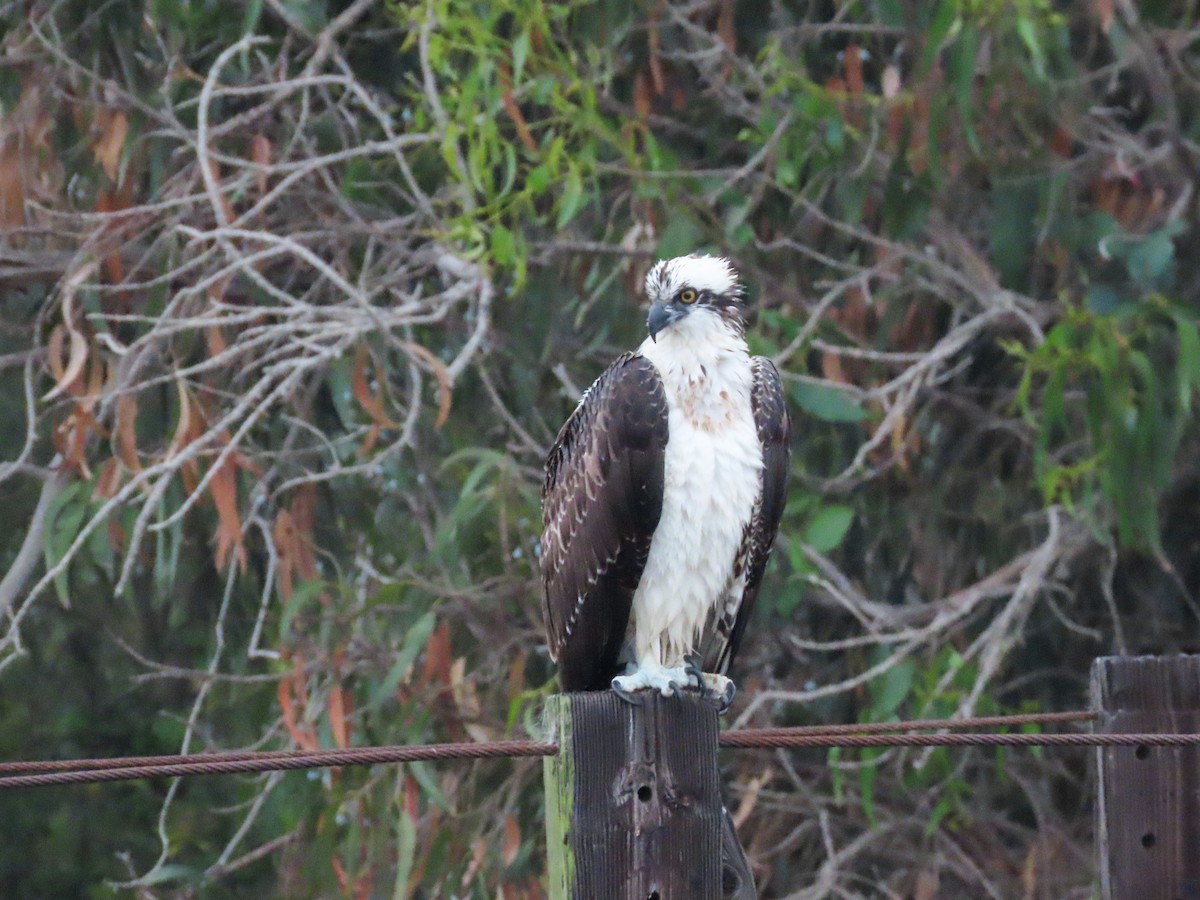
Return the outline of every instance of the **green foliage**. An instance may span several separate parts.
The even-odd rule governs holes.
[[[1195,528],[1200,370],[1191,148],[1200,138],[1190,21],[1169,4],[1061,4],[1043,0],[880,0],[829,7],[749,1],[696,6],[527,0],[354,4],[318,0],[109,3],[62,2],[0,13],[7,67],[0,74],[0,225],[11,238],[0,282],[0,502],[11,525],[0,541],[0,576],[33,559],[18,596],[0,596],[2,704],[0,757],[18,758],[165,753],[187,750],[464,740],[536,731],[541,700],[557,687],[539,626],[537,560],[542,456],[584,385],[645,334],[637,293],[648,254],[728,253],[750,287],[748,342],[783,370],[794,427],[792,492],[755,616],[733,671],[747,703],[771,690],[754,723],[864,721],[1076,707],[1084,702],[1079,673],[1113,645],[1150,653],[1190,645],[1195,627],[1179,597],[1200,594]],[[208,896],[534,896],[542,876],[541,797],[536,763],[485,763],[193,782],[170,796],[156,783],[6,798],[0,826],[0,895],[129,896],[136,890]],[[1044,863],[1047,847],[1088,845],[1087,786],[1068,760],[945,749],[729,758],[746,846],[770,849],[764,896],[810,884],[828,846],[854,847],[833,890],[912,893],[918,860],[956,860],[938,871],[945,896],[1088,891],[1091,873]],[[28,547],[24,540],[52,466],[64,477]],[[27,588],[61,563],[36,597]]]
[[[550,226],[561,231],[592,201],[601,164],[627,157],[631,143],[597,107],[597,83],[578,77],[577,19],[588,3],[545,4],[536,0],[509,0],[499,3],[462,4],[445,1],[428,6],[396,4],[396,17],[410,25],[405,50],[421,54],[425,94],[415,95],[414,126],[441,125],[443,134],[436,163],[432,152],[423,160],[424,180],[432,191],[447,178],[457,184],[458,214],[452,219],[447,237],[464,248],[467,257],[485,257],[503,271],[512,271],[517,285],[524,283],[529,248],[525,245],[532,226]]]
[[[851,507],[839,504],[822,508],[810,521],[804,533],[804,542],[820,553],[827,553],[839,546],[853,521],[854,511]]]
[[[866,411],[851,398],[846,391],[823,384],[803,382],[794,382],[792,396],[801,409],[818,419],[829,422],[861,422],[867,417]]]
[[[1190,421],[1194,394],[1200,387],[1200,342],[1195,319],[1161,298],[1152,297],[1108,315],[1077,308],[1049,331],[1045,342],[1034,350],[1014,349],[1025,369],[1017,399],[1024,413],[1037,428],[1034,462],[1039,485],[1047,503],[1061,503],[1092,518],[1100,527],[1113,522],[1120,542],[1134,548],[1162,554],[1159,501],[1170,480],[1181,440]],[[1086,398],[1082,404],[1070,402],[1072,395]]]
[[[859,721],[863,723],[892,722],[907,719],[941,719],[955,717],[974,685],[979,675],[977,666],[968,662],[952,647],[946,647],[922,664],[911,658],[900,658],[868,684],[869,701],[860,712]],[[927,812],[925,835],[929,836],[947,823],[954,828],[971,821],[972,784],[965,776],[958,759],[962,751],[944,747],[910,751],[918,757],[917,765],[904,765],[899,784],[914,801],[921,796],[933,796],[934,802]],[[879,767],[886,754],[879,748],[864,748],[857,752],[857,797],[867,821],[874,827],[879,826],[876,813]],[[846,803],[846,751],[834,747],[829,753],[829,760],[834,769],[834,793],[841,803]],[[975,708],[976,715],[997,715],[1003,712],[993,700],[985,698]],[[997,753],[992,778],[1004,779],[1004,753]],[[879,651],[870,661],[875,665],[888,662],[887,654]],[[1013,712],[1029,713],[1037,711],[1035,707],[1027,706]],[[1036,731],[1037,726],[1026,726],[1026,732]]]

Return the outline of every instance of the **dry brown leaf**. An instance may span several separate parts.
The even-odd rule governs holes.
[[[285,727],[298,747],[305,750],[316,750],[319,746],[310,729],[301,725],[298,716],[298,709],[292,695],[292,679],[285,677],[279,681],[277,693]]]
[[[634,108],[638,117],[644,119],[649,115],[652,109],[652,97],[650,77],[647,70],[643,69],[636,74],[634,84]]]
[[[279,596],[285,605],[290,601],[294,591],[295,543],[295,529],[292,516],[288,509],[279,509],[272,530],[272,537],[277,555],[276,576]]]
[[[100,472],[93,489],[93,497],[98,500],[106,500],[114,496],[122,481],[122,471],[117,458],[113,457],[105,461],[101,468]],[[115,518],[110,518],[110,524],[117,521]]]
[[[383,389],[385,372],[371,353],[366,343],[361,343],[356,350],[354,370],[352,376],[352,393],[377,426],[394,429],[395,424],[387,414],[383,401]],[[374,394],[369,387],[367,377],[367,366],[369,359],[373,365],[377,390]]]
[[[916,92],[911,113],[911,141],[908,148],[907,158],[911,169],[918,176],[925,172],[929,159],[928,150],[929,124],[931,105],[931,95],[932,89],[927,82]]]
[[[425,664],[421,669],[420,689],[431,685],[438,686],[450,686],[450,622],[439,622],[425,646]]]
[[[464,894],[486,862],[488,843],[483,837],[475,839],[471,845],[471,859],[462,877],[461,886]]]
[[[102,110],[97,118],[98,134],[91,146],[94,157],[110,180],[116,182],[119,177],[120,160],[129,128],[128,118],[124,112],[119,110]]]
[[[76,381],[80,378],[88,358],[88,343],[83,334],[72,326],[65,326],[70,340],[66,365],[62,364],[61,358],[62,346],[62,333],[56,334],[64,326],[58,325],[52,330],[48,346],[48,363],[55,378],[55,386],[42,397],[43,401],[48,401],[68,392],[77,392],[81,385],[76,385]]]
[[[272,156],[272,146],[270,140],[261,133],[254,136],[251,143],[251,154],[253,162],[260,168],[256,175],[256,185],[260,197],[267,193],[268,174],[265,168],[270,165]]]
[[[24,221],[25,177],[20,142],[11,140],[0,144],[0,226],[20,226]]]
[[[217,511],[218,525],[216,536],[217,545],[214,560],[218,570],[224,570],[231,552],[236,551],[239,566],[244,570],[247,558],[243,538],[242,522],[238,509],[237,466],[231,454],[217,463],[209,481],[208,489]]]
[[[459,720],[463,722],[463,726],[473,740],[483,742],[495,739],[497,736],[491,728],[481,723],[481,706],[475,682],[466,677],[466,658],[460,657],[455,659],[450,669],[450,689],[457,711]]]
[[[340,894],[345,895],[349,894],[350,881],[349,876],[339,856],[335,854],[331,858],[331,866],[334,872]]]
[[[909,474],[910,470],[908,455],[904,452],[907,439],[908,427],[908,418],[902,415],[897,417],[890,434],[890,444],[895,463],[903,473]]]
[[[105,190],[100,193],[97,199],[96,212],[111,214],[129,207],[129,191],[117,191]],[[105,255],[102,261],[102,271],[109,284],[118,285],[124,280],[124,268],[119,246]]]
[[[312,533],[315,524],[316,506],[316,489],[314,485],[308,484],[300,487],[296,492],[291,504],[292,523],[295,530],[294,537],[293,552],[294,564],[297,575],[306,580],[314,580],[319,576]]]
[[[87,480],[93,476],[86,460],[88,437],[93,432],[104,438],[107,434],[94,417],[94,410],[104,384],[105,366],[101,360],[94,358],[86,385],[84,383],[84,374],[89,348],[86,338],[73,326],[72,293],[67,291],[63,302],[64,324],[71,343],[67,363],[62,362],[63,333],[53,329],[48,344],[48,364],[58,383],[46,396],[46,400],[65,392],[75,398],[73,409],[52,433],[56,449],[62,455],[65,465]]]
[[[906,475],[911,473],[911,458],[919,452],[919,434],[910,427],[909,417],[903,415],[898,417],[891,431],[890,442],[894,461],[898,468]]]
[[[64,466],[68,469],[73,470],[85,480],[91,480],[92,474],[86,460],[87,433],[97,424],[91,415],[77,404],[66,418],[55,427],[52,438],[56,452],[62,456]]]
[[[60,323],[52,328],[47,340],[47,364],[56,383],[60,381],[65,369],[62,359],[62,352],[67,333],[66,328]]]
[[[369,900],[372,894],[372,890],[374,883],[374,867],[367,862],[366,867],[356,882],[355,896],[356,900]],[[364,846],[360,852],[365,863],[367,860],[367,848]]]
[[[1074,138],[1065,129],[1060,126],[1056,126],[1051,136],[1049,144],[1051,152],[1063,159],[1070,159],[1073,154],[1074,144]]]
[[[844,52],[844,63],[847,91],[855,97],[860,97],[864,92],[864,81],[861,50],[856,44],[851,43]]]
[[[447,419],[450,411],[452,399],[452,383],[447,367],[440,359],[424,346],[409,341],[405,347],[411,355],[415,356],[423,367],[432,372],[437,381],[439,409],[435,424],[435,429],[440,429]]]
[[[842,364],[841,357],[834,353],[830,352],[824,352],[821,357],[822,375],[826,380],[837,383],[850,383],[844,371]]]
[[[295,685],[297,696],[300,700],[302,705],[306,705],[306,699],[308,695],[307,683],[306,658],[302,652],[297,651],[292,654],[292,663],[293,667],[292,676]]]
[[[179,405],[179,417],[176,428],[166,454],[167,460],[171,459],[200,435],[194,434],[192,403],[182,378],[177,377],[175,381]]]
[[[126,545],[126,534],[124,528],[118,519],[114,517],[110,517],[108,521],[107,530],[107,538],[109,546],[115,553],[122,553]]]
[[[479,718],[480,708],[477,694],[472,683],[466,680],[465,672],[466,662],[465,657],[458,657],[452,663],[450,669],[450,685],[453,696],[461,716],[468,719]]]
[[[420,819],[419,810],[420,786],[414,777],[410,774],[405,774],[404,801],[404,811],[415,824]]]
[[[216,358],[227,349],[228,345],[223,333],[220,327],[215,325],[205,329],[205,337],[207,350],[210,359]]]
[[[276,547],[278,592],[282,601],[286,603],[291,600],[297,580],[314,580],[319,576],[312,538],[312,532],[315,516],[315,488],[311,485],[305,485],[298,489],[289,508],[278,511],[272,530],[272,539]],[[331,602],[327,592],[323,591],[319,595],[320,601],[327,606]]]
[[[499,67],[499,77],[502,91],[501,96],[502,104],[506,113],[515,125],[519,139],[532,153],[537,153],[539,149],[538,145],[531,132],[524,116],[514,98],[510,67],[505,63]]]
[[[311,725],[303,722],[307,693],[307,681],[305,669],[305,656],[301,653],[297,652],[292,655],[292,672],[281,679],[277,693],[285,726],[298,747],[307,750],[315,750],[320,747]]]
[[[731,56],[736,53],[737,47],[734,20],[734,0],[722,0],[718,14],[717,23],[717,34]],[[727,71],[729,67],[728,61],[725,65]]]
[[[53,114],[54,104],[47,101],[43,83],[34,77],[25,82],[18,102],[5,110],[6,114],[0,122],[0,226],[19,226],[25,223],[25,204],[28,199],[50,200],[54,195],[48,188],[58,183],[61,169],[50,139],[55,119]],[[20,236],[12,235],[9,240],[20,241]]]
[[[1039,840],[1034,842],[1027,852],[1022,868],[1021,881],[1025,900],[1032,900],[1037,896],[1039,863],[1042,852],[1042,842]]]
[[[662,11],[661,0],[651,13],[648,23],[648,62],[650,78],[656,97],[665,94],[665,79],[661,59],[661,37],[659,29],[659,19]]]
[[[426,646],[424,664],[417,690],[423,690],[431,687],[437,690],[438,700],[444,705],[448,715],[446,724],[452,740],[460,740],[464,735],[464,730],[457,714],[457,708],[451,687],[452,677],[451,637],[449,623],[443,619],[434,630]]]
[[[79,404],[90,413],[95,410],[100,401],[109,367],[102,356],[92,353],[87,384],[82,394],[78,399]],[[102,431],[97,424],[97,429]]]
[[[117,454],[121,461],[133,473],[141,471],[140,461],[138,457],[135,425],[138,413],[138,404],[136,394],[128,392],[120,395],[116,404],[115,427],[114,435]]]
[[[509,666],[507,677],[507,700],[511,703],[525,688],[525,671],[528,654],[525,649],[520,649]]]
[[[522,835],[516,820],[510,815],[506,815],[504,825],[504,839],[501,851],[501,858],[505,866],[511,866],[516,860],[521,849]]]
[[[54,451],[62,457],[62,464],[87,479],[91,478],[84,452],[86,448],[86,438],[88,431],[77,404],[58,425],[54,426],[52,437],[54,444]]]
[[[175,388],[179,395],[179,421],[166,452],[168,460],[183,451],[186,447],[203,437],[208,427],[208,420],[205,416],[203,402],[189,394],[182,378],[175,377]],[[195,493],[200,479],[200,463],[193,457],[182,465],[179,473],[184,482],[184,487],[188,494]]]
[[[341,673],[344,666],[346,649],[344,644],[338,646],[333,655],[333,684],[328,695],[328,710],[332,734],[338,747],[344,748],[349,746],[349,720],[353,710],[353,698],[341,685]]]
[[[366,437],[356,451],[356,455],[361,459],[367,458],[373,451],[377,443],[382,430],[378,424],[372,424],[369,428]]]
[[[939,888],[939,877],[936,870],[924,869],[918,874],[912,900],[937,900]]]
[[[328,712],[331,731],[335,744],[340,748],[345,748],[349,746],[349,713],[347,707],[347,697],[340,685],[334,685],[330,690],[328,697]]]
[[[392,428],[397,427],[383,404],[383,387],[386,376],[384,369],[370,352],[366,343],[361,343],[355,353],[352,387],[355,396],[371,418],[372,424],[366,438],[359,447],[358,454],[362,458],[371,454],[383,428]],[[366,370],[368,357],[374,363],[374,378],[378,387],[378,394],[372,394],[370,386],[367,382]]]

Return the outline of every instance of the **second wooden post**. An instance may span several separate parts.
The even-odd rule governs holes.
[[[1189,900],[1200,897],[1200,747],[1138,746],[1097,748],[1098,775],[1097,840],[1102,899],[1111,900]],[[1099,716],[1096,729],[1099,733],[1194,733],[1200,730],[1200,656],[1168,656],[1164,657],[1111,657],[1095,660],[1092,671],[1093,704]]]

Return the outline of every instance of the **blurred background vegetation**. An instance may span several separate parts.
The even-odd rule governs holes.
[[[1193,408],[1200,371],[1195,182],[1200,155],[1200,27],[1194,2],[955,0],[613,2],[325,0],[25,0],[0,4],[0,632],[0,759],[485,739],[535,730],[540,699],[556,689],[540,631],[536,578],[541,458],[585,385],[644,333],[639,281],[653,258],[701,250],[730,255],[751,289],[752,345],[784,370],[795,424],[793,491],[760,607],[734,673],[742,689],[731,722],[773,725],[1081,708],[1093,656],[1200,650],[1200,431]],[[26,791],[0,795],[0,894],[7,897],[540,897],[543,872],[540,763],[523,759]],[[765,897],[1091,897],[1093,784],[1085,751],[1002,753],[960,750],[725,754],[727,796]]]

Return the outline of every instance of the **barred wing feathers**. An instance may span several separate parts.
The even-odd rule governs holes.
[[[562,429],[547,458],[543,493],[542,576],[542,608],[551,655],[558,663],[562,688],[567,691],[606,689],[617,672],[617,662],[628,628],[633,595],[645,566],[651,539],[661,516],[668,415],[666,398],[660,377],[651,361],[629,352],[618,358],[592,385]]]

